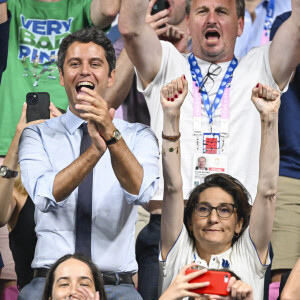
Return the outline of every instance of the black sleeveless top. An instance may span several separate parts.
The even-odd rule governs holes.
[[[34,204],[29,196],[28,196],[24,205],[22,209],[19,214],[17,222],[13,230],[9,234],[9,245],[12,252],[13,257],[15,264],[15,269],[17,276],[17,280],[18,288],[20,289],[30,282],[33,277],[33,271],[31,268],[31,264],[34,257],[34,253],[37,240],[35,232],[34,212],[35,208]]]

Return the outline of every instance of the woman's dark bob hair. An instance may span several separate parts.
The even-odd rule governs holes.
[[[207,176],[202,184],[195,187],[191,192],[186,206],[184,212],[184,223],[187,229],[190,238],[195,242],[195,238],[192,232],[189,228],[189,224],[191,224],[192,215],[196,204],[199,202],[199,197],[201,193],[208,188],[214,187],[218,187],[222,189],[232,196],[237,212],[238,220],[243,219],[242,229],[239,236],[233,236],[232,245],[236,242],[241,234],[245,231],[249,223],[249,218],[251,210],[251,206],[249,203],[251,196],[243,185],[236,179],[229,175],[221,173],[215,173]]]
[[[103,279],[101,273],[96,266],[90,259],[85,256],[81,254],[67,254],[56,261],[51,267],[49,271],[48,275],[46,279],[45,286],[43,293],[42,300],[49,300],[50,297],[52,297],[52,292],[54,281],[54,275],[57,268],[60,264],[72,258],[80,261],[84,263],[88,266],[91,271],[95,285],[95,290],[99,292],[100,299],[103,300],[107,300],[107,299],[104,288],[104,284]]]

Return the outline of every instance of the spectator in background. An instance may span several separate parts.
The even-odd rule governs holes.
[[[151,116],[151,126],[161,144],[162,121],[163,117],[158,100],[161,87],[174,78],[184,74],[189,82],[188,100],[183,104],[181,124],[182,154],[181,166],[183,177],[184,199],[187,199],[194,182],[193,178],[195,170],[193,166],[194,157],[198,157],[205,153],[214,158],[219,158],[220,164],[220,170],[233,176],[243,183],[254,199],[257,189],[259,153],[259,115],[249,100],[251,95],[250,87],[255,85],[259,82],[263,82],[273,88],[282,90],[286,89],[292,72],[300,60],[300,39],[295,39],[299,34],[299,26],[300,1],[293,0],[293,17],[285,25],[285,30],[278,33],[273,42],[263,46],[255,48],[239,61],[234,56],[234,49],[236,37],[241,35],[243,30],[244,0],[219,1],[211,0],[198,0],[188,1],[186,6],[188,25],[188,32],[192,38],[192,53],[188,55],[182,54],[170,43],[159,40],[151,28],[142,21],[147,9],[148,1],[128,0],[122,0],[119,21],[119,29],[124,38],[126,51],[135,66],[139,77],[138,86],[145,96]],[[163,185],[161,185],[156,196],[163,196]],[[281,53],[285,53],[283,61]],[[248,122],[243,118],[247,115]]]
[[[107,94],[107,100],[113,108],[117,108],[122,105],[124,120],[131,122],[139,122],[143,124],[150,125],[150,118],[147,106],[143,94],[137,91],[136,82],[136,78],[134,72],[134,67],[127,55],[126,51],[124,49],[124,43],[122,37],[113,44],[116,51],[117,60],[116,69],[116,77],[114,86],[108,89]],[[150,15],[156,0],[150,0],[148,6],[147,13],[145,19],[146,23],[150,25],[155,31],[158,37],[163,40],[168,40],[174,44],[178,49],[179,51],[184,52],[187,50],[188,42],[188,38],[186,34],[187,23],[186,22],[184,9],[185,5],[185,0],[175,0],[169,1],[171,8],[159,12],[154,15]]]
[[[0,85],[1,83],[2,74],[6,68],[7,62],[8,47],[9,33],[9,26],[11,17],[9,11],[7,11],[7,0],[0,0],[0,59]]]
[[[273,230],[271,241],[274,252],[274,259],[272,263],[272,283],[270,287],[270,299],[276,299],[278,295],[279,284],[282,274],[293,268],[297,261],[300,255],[300,237],[299,233],[300,227],[300,130],[300,122],[299,118],[300,110],[300,68],[299,64],[296,68],[288,90],[282,96],[282,104],[279,111],[279,133],[280,161],[278,189]],[[277,17],[273,25],[271,32],[271,40],[277,31],[284,30],[281,28],[287,22],[291,15],[290,11]]]
[[[17,278],[15,270],[15,263],[11,252],[9,246],[8,230],[7,226],[3,226],[5,227],[0,228],[0,251],[2,255],[4,266],[1,273],[0,278],[0,300],[16,300],[18,295],[17,282]]]
[[[13,270],[13,260],[9,251],[7,235],[7,230],[3,229],[4,230],[0,230],[0,240],[1,238],[0,247],[0,299],[16,299],[16,291],[15,274]],[[9,32],[9,27],[11,16],[9,11],[7,11],[7,0],[0,0],[0,84],[1,86],[2,73],[5,71],[7,63],[8,48]],[[6,260],[6,266],[2,273],[2,269],[4,265],[1,254],[1,251],[3,251],[3,256]],[[6,236],[3,239],[2,235]],[[0,165],[1,167],[1,160]]]
[[[17,108],[20,108],[25,99],[28,92],[48,92],[53,103],[58,107],[66,109],[68,101],[63,88],[59,84],[59,72],[56,65],[58,48],[61,41],[68,34],[81,28],[93,25],[103,27],[107,27],[119,11],[119,0],[76,0],[72,1],[60,0],[9,0],[8,7],[12,15],[10,27],[9,50],[7,65],[7,69],[2,78],[2,84],[0,88],[0,156],[5,156],[14,134],[20,112]]]
[[[263,45],[269,42],[270,38],[270,33],[272,25],[274,21],[277,16],[283,13],[291,10],[291,0],[245,0],[246,9],[245,13],[244,22],[244,28],[243,32],[241,36],[237,38],[234,52],[236,56],[241,58],[247,54],[251,48],[258,46]]]
[[[24,102],[20,119],[17,126],[15,135],[4,160],[3,164],[0,168],[1,172],[0,183],[0,227],[4,226],[8,223],[9,239],[9,243],[15,264],[15,268],[17,276],[17,285],[19,290],[29,283],[33,276],[33,271],[31,265],[34,255],[36,240],[34,217],[34,205],[22,184],[18,163],[18,147],[21,134],[24,128],[30,125],[43,122],[45,120],[40,120],[26,123],[26,114],[27,104]],[[51,103],[50,110],[52,116],[57,116],[61,114],[59,110]],[[17,292],[15,290],[14,295],[3,296],[1,299],[16,299]],[[1,241],[2,247],[5,242],[8,248],[8,243],[6,239]],[[10,293],[7,290],[6,294]]]
[[[280,287],[278,300],[290,300],[299,299],[300,282],[299,278],[300,274],[300,259],[298,259],[293,269],[283,274],[282,275],[280,283]]]
[[[0,58],[1,56],[0,63],[0,85],[1,83],[2,74],[6,68],[7,59],[8,45],[9,31],[10,15],[8,19],[8,13],[9,15],[11,14],[7,12],[7,5],[6,0],[2,1],[0,1]],[[1,251],[0,254],[0,277],[1,275],[1,271],[4,266],[1,254]]]

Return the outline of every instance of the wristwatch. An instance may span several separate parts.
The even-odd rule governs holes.
[[[118,129],[116,129],[113,131],[113,135],[112,138],[106,141],[105,141],[107,146],[111,145],[119,141],[121,138],[122,137],[121,134]]]
[[[17,177],[18,173],[17,171],[13,171],[9,169],[9,168],[5,166],[1,166],[0,169],[0,176],[2,176],[4,178],[12,178]]]

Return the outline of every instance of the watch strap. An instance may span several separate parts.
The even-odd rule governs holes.
[[[13,178],[18,176],[18,171],[8,170],[7,169],[7,173],[5,177],[6,178]]]
[[[5,168],[6,170],[6,174],[3,176],[1,177],[6,178],[12,178],[17,177],[18,173],[18,171],[14,171],[9,169],[9,168],[5,166],[1,166],[1,168]]]
[[[107,146],[111,145],[117,142],[121,139],[121,134],[118,129],[115,129],[113,132],[113,137],[110,139],[106,141],[105,141]]]

